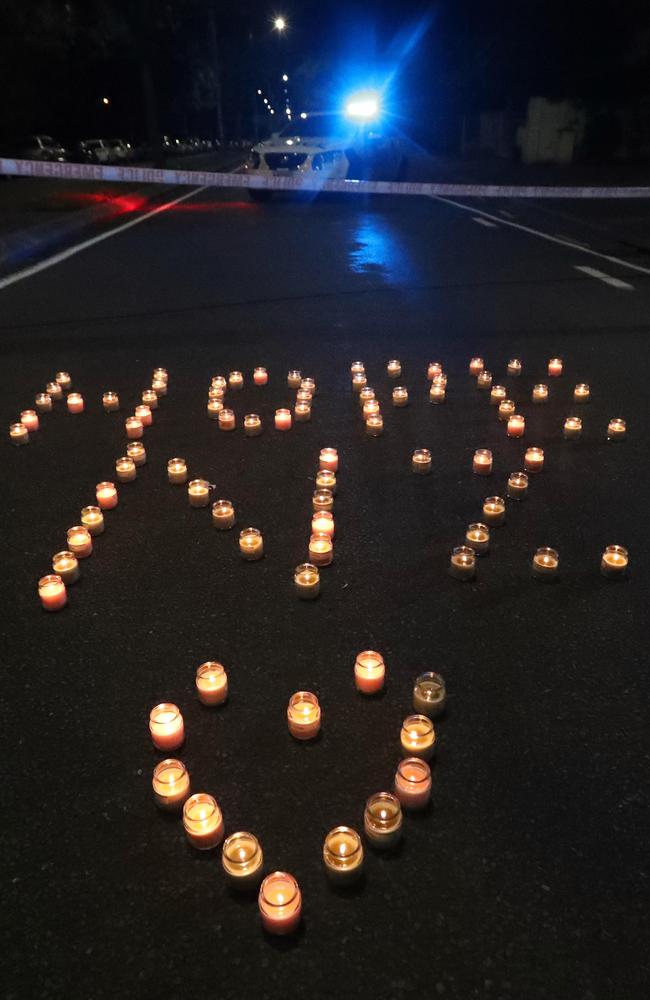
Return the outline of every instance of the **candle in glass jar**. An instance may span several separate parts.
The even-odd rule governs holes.
[[[399,386],[394,388],[392,394],[392,399],[394,407],[405,407],[408,403],[408,391],[406,387]]]
[[[152,411],[149,406],[141,403],[140,405],[136,406],[134,412],[134,416],[141,421],[143,427],[152,425],[153,419]]]
[[[35,410],[26,410],[21,412],[20,417],[20,421],[27,429],[29,433],[39,429],[39,419]]]
[[[121,482],[129,482],[136,479],[137,473],[135,463],[131,457],[123,456],[116,460],[115,466],[116,472],[116,478]]]
[[[307,403],[311,408],[312,400],[312,394],[305,390],[299,389],[296,395],[296,403]]]
[[[262,386],[267,385],[268,381],[268,373],[266,368],[262,367],[255,367],[253,374],[253,381],[256,386]]]
[[[430,403],[435,404],[439,404],[444,403],[446,395],[446,388],[438,381],[438,377],[435,377],[430,387],[429,396]]]
[[[383,418],[381,414],[376,414],[369,416],[365,423],[366,433],[370,436],[377,437],[381,435],[383,431]]]
[[[394,780],[394,788],[395,794],[403,808],[413,810],[422,810],[429,804],[432,783],[430,767],[426,761],[417,757],[409,757],[399,761]]]
[[[515,358],[508,361],[507,369],[508,375],[513,377],[517,377],[521,375],[522,368],[522,364],[520,360]]]
[[[626,423],[624,419],[620,418],[612,418],[609,422],[607,432],[608,440],[619,440],[625,437],[626,433]]]
[[[214,527],[220,530],[229,530],[235,525],[235,512],[233,504],[229,500],[220,499],[213,504],[212,509],[212,518]]]
[[[211,382],[211,387],[217,389],[221,389],[225,390],[227,386],[227,379],[222,375],[217,375],[212,377]]]
[[[105,528],[104,518],[101,509],[97,506],[87,506],[82,508],[80,517],[82,526],[88,530],[91,536],[95,537],[103,533]]]
[[[46,386],[46,392],[51,398],[51,399],[59,401],[63,398],[63,392],[62,388],[58,383],[54,381],[55,382],[48,382]]]
[[[563,366],[563,361],[559,358],[551,358],[548,363],[548,375],[552,377],[558,377],[562,374]]]
[[[52,412],[52,399],[48,393],[38,393],[35,398],[35,403],[38,413]]]
[[[372,650],[365,650],[357,655],[354,668],[354,677],[356,689],[363,694],[370,695],[376,694],[383,689],[385,681],[385,663],[381,654]]]
[[[148,406],[152,410],[158,409],[158,398],[156,392],[152,389],[146,389],[142,391],[141,399],[142,403]]]
[[[493,459],[492,452],[488,449],[477,449],[474,454],[472,464],[473,474],[486,476],[492,474],[493,464]]]
[[[127,457],[132,459],[136,466],[142,466],[146,464],[147,458],[146,450],[144,444],[140,441],[132,441],[127,444]]]
[[[430,382],[436,377],[441,375],[443,370],[442,365],[439,361],[429,362],[427,369],[427,377]]]
[[[165,396],[167,393],[167,384],[165,381],[158,379],[153,379],[151,387],[156,394],[157,397]]]
[[[73,392],[68,394],[66,402],[67,402],[67,408],[69,412],[75,414],[83,412],[84,408],[84,403],[83,396],[77,392]]]
[[[352,377],[356,374],[365,374],[365,366],[363,362],[359,361],[355,361],[351,364],[350,371]]]
[[[483,358],[475,357],[470,360],[469,367],[469,374],[477,377],[483,371],[485,366]]]
[[[215,387],[211,385],[208,391],[208,399],[223,401],[225,394],[225,389],[220,387]]]
[[[302,599],[307,600],[315,599],[320,594],[320,574],[317,566],[312,563],[304,563],[295,568],[294,575],[294,586],[297,596]]]
[[[243,558],[248,561],[255,561],[261,559],[264,553],[263,538],[261,530],[251,527],[241,531],[239,541],[240,553]]]
[[[218,416],[218,421],[219,429],[223,431],[234,431],[236,424],[235,412],[230,409],[222,409]]]
[[[580,418],[575,416],[567,417],[564,423],[563,434],[564,438],[568,440],[574,440],[580,438],[582,431],[582,422]]]
[[[313,378],[308,377],[302,379],[300,386],[301,390],[310,392],[313,397],[316,393],[316,384]]]
[[[557,578],[559,563],[559,555],[555,549],[547,547],[539,547],[533,555],[532,566],[532,571],[534,576],[548,580],[552,580]]]
[[[301,891],[295,878],[287,872],[276,871],[266,877],[261,884],[258,899],[258,905],[263,928],[267,933],[275,935],[287,935],[296,931],[301,922],[302,900]]]
[[[289,701],[287,712],[288,727],[292,736],[299,740],[309,740],[314,738],[319,734],[321,723],[321,709],[316,695],[307,691],[300,691],[293,694]]]
[[[520,500],[526,498],[528,487],[528,477],[526,473],[522,472],[515,472],[510,474],[507,485],[507,494],[510,499]]]
[[[370,416],[379,413],[381,408],[380,407],[379,401],[373,398],[364,402],[362,409],[362,415],[365,421]]]
[[[484,370],[478,374],[476,382],[478,389],[489,389],[492,384],[492,373],[486,370]]]
[[[192,507],[199,508],[205,507],[209,504],[211,484],[207,481],[203,479],[194,479],[188,485],[188,499],[189,503]]]
[[[224,822],[221,810],[216,800],[210,795],[206,793],[195,793],[186,800],[183,807],[183,825],[189,844],[199,850],[210,850],[220,845],[224,835]]]
[[[528,447],[525,453],[524,462],[526,470],[530,472],[538,472],[542,470],[544,465],[544,450],[538,447]]]
[[[443,712],[446,702],[446,686],[443,678],[437,673],[429,671],[422,674],[416,679],[413,691],[413,706],[417,714],[425,715],[430,718],[436,718]]]
[[[450,572],[456,579],[465,580],[470,580],[475,576],[476,568],[476,554],[473,549],[468,546],[457,546],[452,551],[450,562]]]
[[[333,509],[334,499],[331,490],[327,489],[316,489],[313,494],[312,501],[313,511],[326,510],[330,511]]]
[[[337,479],[335,473],[327,469],[319,469],[315,478],[315,484],[318,489],[329,489],[335,495],[337,491]]]
[[[369,797],[366,803],[364,813],[364,832],[368,841],[374,848],[383,849],[391,849],[400,841],[402,834],[403,817],[399,799],[390,792],[379,792]]]
[[[21,422],[10,424],[9,433],[11,443],[17,446],[24,445],[29,443],[29,433],[27,427]]]
[[[171,811],[180,810],[189,795],[190,789],[190,779],[186,767],[181,761],[174,759],[165,759],[157,764],[153,769],[152,785],[155,802],[159,808]]]
[[[291,410],[284,408],[275,410],[275,429],[281,431],[287,431],[291,429],[292,421]]]
[[[67,596],[66,587],[60,575],[56,574],[49,574],[39,579],[38,584],[38,592],[43,608],[48,611],[54,611],[61,610],[67,603]]]
[[[628,566],[629,558],[627,549],[618,545],[608,545],[604,551],[601,560],[601,572],[604,576],[611,577],[619,577],[624,574]]]
[[[504,386],[498,385],[492,385],[490,395],[490,404],[497,406],[506,398],[506,390]]]
[[[127,438],[131,440],[143,438],[143,425],[141,420],[134,415],[127,418],[125,422],[125,427]]]
[[[149,717],[149,728],[152,741],[156,748],[162,750],[175,750],[181,746],[185,737],[183,717],[178,706],[172,703],[160,703],[151,709]]]
[[[337,473],[339,464],[337,448],[328,447],[321,449],[319,456],[319,468],[327,470]]]
[[[244,418],[244,430],[245,436],[260,436],[262,429],[262,421],[258,414],[247,414]]]
[[[69,373],[64,371],[62,371],[55,374],[55,381],[60,385],[63,390],[69,390],[71,383],[71,377]]]
[[[232,834],[225,839],[222,848],[222,866],[227,880],[231,888],[246,891],[257,887],[262,877],[263,865],[263,853],[259,841],[253,834],[243,831],[239,831]]]
[[[573,396],[575,403],[587,403],[590,399],[590,387],[586,384],[582,383],[575,386]]]
[[[288,372],[287,380],[287,384],[289,388],[294,389],[298,389],[300,385],[302,379],[301,372],[297,370],[292,370]]]
[[[426,474],[430,472],[432,467],[432,459],[430,450],[426,449],[417,449],[413,452],[412,459],[412,471],[417,474]]]
[[[294,416],[297,422],[305,422],[311,420],[311,405],[306,402],[296,402],[294,409]]]
[[[175,457],[167,461],[168,481],[173,484],[184,484],[187,480],[188,471],[186,462],[183,458]]]
[[[536,404],[547,403],[549,394],[547,385],[543,384],[537,384],[533,386],[532,395],[532,402]]]
[[[498,409],[498,417],[500,421],[508,421],[515,411],[515,402],[509,399],[505,399],[500,402]]]
[[[435,730],[429,717],[421,714],[414,714],[407,717],[403,722],[400,737],[402,753],[405,757],[413,756],[428,760],[432,757],[435,751]]]
[[[52,559],[52,566],[54,574],[60,576],[64,583],[68,585],[77,581],[79,576],[79,565],[76,556],[71,551],[65,550],[55,554]]]
[[[400,361],[396,359],[388,360],[387,367],[387,373],[389,377],[393,378],[397,378],[401,375],[402,367]]]
[[[490,526],[503,524],[505,520],[505,514],[506,506],[503,497],[487,497],[484,502],[482,511],[484,520]]]
[[[119,410],[120,403],[118,393],[111,391],[103,392],[102,401],[102,405],[105,412],[113,412]]]
[[[364,855],[363,846],[359,834],[352,828],[345,826],[338,826],[330,831],[325,838],[323,846],[323,860],[327,877],[333,885],[345,886],[355,883],[363,872]]]
[[[333,538],[335,533],[335,523],[333,514],[329,511],[322,510],[313,512],[312,518],[311,529],[312,534],[326,534]]]
[[[169,377],[167,369],[163,367],[158,367],[153,370],[152,375],[152,380],[158,380],[162,381],[167,385]]]
[[[330,534],[312,534],[309,543],[309,558],[312,563],[317,566],[326,566],[331,564],[333,560],[333,542]]]
[[[91,535],[86,526],[82,525],[71,527],[67,532],[67,540],[68,550],[72,552],[78,559],[89,557],[92,553],[93,547]]]
[[[362,388],[358,394],[360,406],[363,408],[364,404],[369,401],[375,399],[375,391],[371,386],[366,386]]]
[[[466,534],[466,544],[478,554],[484,554],[488,551],[490,538],[488,526],[478,522],[469,524]]]
[[[195,681],[198,697],[202,704],[209,706],[220,705],[226,701],[228,693],[228,681],[225,669],[221,663],[214,661],[205,661],[196,670]]]
[[[223,402],[219,399],[209,399],[207,405],[207,415],[209,419],[217,420],[219,419],[219,415],[223,410]]]
[[[367,383],[367,379],[364,373],[358,372],[360,373],[355,373],[352,377],[352,387],[354,392],[359,392],[365,387]]]
[[[507,424],[507,436],[511,438],[518,438],[523,436],[525,431],[525,418],[519,414],[514,414],[509,417]]]
[[[228,379],[228,385],[231,390],[239,390],[243,388],[244,381],[243,374],[237,371],[232,371],[234,372],[230,372]]]

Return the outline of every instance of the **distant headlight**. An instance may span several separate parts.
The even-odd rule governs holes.
[[[254,169],[258,169],[261,163],[261,159],[260,154],[252,150],[249,155],[249,165]]]

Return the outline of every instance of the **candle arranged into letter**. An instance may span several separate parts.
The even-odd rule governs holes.
[[[56,574],[50,574],[39,579],[38,584],[38,592],[43,608],[48,611],[55,611],[60,610],[67,604],[67,598],[66,587],[60,575]]]
[[[222,866],[228,882],[233,889],[248,890],[257,887],[261,879],[263,866],[263,853],[259,841],[253,834],[243,831],[238,831],[227,837],[222,845]]]
[[[477,449],[474,454],[472,467],[474,474],[485,476],[492,474],[493,462],[492,452],[488,449]]]
[[[59,575],[65,584],[69,585],[77,581],[79,577],[79,565],[76,557],[70,550],[64,550],[54,555],[52,561],[52,566],[54,574]]]
[[[128,439],[140,439],[143,435],[143,425],[141,420],[135,416],[129,416],[125,422],[125,428]]]
[[[507,435],[511,438],[518,438],[523,436],[525,431],[525,418],[519,414],[513,414],[508,418],[507,429]]]
[[[505,512],[506,506],[503,498],[494,496],[486,498],[483,504],[482,512],[485,523],[491,526],[504,524],[505,518]]]
[[[426,761],[417,757],[408,757],[399,762],[395,776],[394,783],[395,794],[403,808],[413,810],[424,809],[429,803],[432,783],[430,767]]]
[[[191,846],[199,850],[209,850],[218,846],[222,841],[224,834],[224,823],[221,811],[217,802],[211,795],[204,793],[197,793],[190,796],[185,802],[183,808],[183,824],[187,838]]]
[[[412,471],[417,474],[426,474],[430,472],[432,467],[432,461],[431,452],[427,449],[417,449],[413,452],[412,461]]]
[[[390,360],[387,364],[387,373],[389,377],[394,378],[398,378],[401,374],[402,368],[401,364],[399,360],[393,359],[395,360]]]
[[[188,473],[186,461],[183,458],[175,457],[168,461],[167,466],[169,482],[173,484],[184,484],[187,480]]]
[[[115,464],[116,476],[119,482],[129,482],[136,479],[137,472],[135,463],[131,457],[127,456],[124,456],[117,459]]]
[[[405,407],[408,403],[408,391],[406,387],[398,386],[393,389],[392,394],[392,399],[394,407]]]
[[[466,544],[478,554],[485,554],[489,548],[489,529],[487,525],[478,522],[469,524],[466,534]]]
[[[566,440],[576,440],[580,438],[582,431],[582,419],[576,416],[570,416],[564,421],[563,435]]]
[[[185,766],[181,761],[174,759],[165,759],[154,766],[152,784],[155,801],[159,808],[171,811],[180,810],[189,795],[190,789],[190,778]]]
[[[292,419],[291,410],[284,408],[275,410],[275,429],[281,431],[287,431],[291,429],[292,423]]]
[[[626,434],[626,422],[621,418],[613,418],[609,421],[607,433],[608,440],[620,440],[624,438]]]
[[[533,386],[532,395],[532,402],[536,404],[548,402],[548,387],[544,384],[537,384]]]
[[[367,800],[364,812],[364,832],[368,841],[374,848],[383,849],[393,848],[401,840],[403,820],[400,802],[396,796],[388,792],[380,792],[373,795]]]
[[[94,537],[103,533],[105,526],[102,510],[97,506],[87,506],[82,508],[80,517],[82,525],[89,531],[90,535]]]
[[[248,561],[255,561],[261,559],[264,553],[263,538],[261,531],[253,526],[240,531],[239,545],[242,558]]]
[[[536,551],[533,557],[532,564],[532,571],[534,575],[547,581],[556,579],[559,565],[559,555],[555,549],[547,547],[540,547]]]
[[[83,397],[80,393],[74,392],[67,395],[67,407],[69,412],[75,414],[83,412],[84,408],[84,402]]]
[[[265,386],[268,382],[268,373],[266,368],[262,367],[255,367],[253,374],[253,381],[256,386]]]
[[[149,720],[150,735],[155,746],[161,750],[174,750],[180,747],[184,741],[184,721],[179,708],[174,703],[160,703],[151,709]]]
[[[617,578],[622,576],[625,572],[628,566],[629,558],[627,549],[622,546],[616,545],[608,545],[603,553],[601,561],[601,572],[604,576]]]
[[[301,891],[295,878],[287,872],[276,871],[266,877],[261,884],[258,900],[258,905],[263,927],[266,932],[275,935],[286,935],[294,932],[300,924],[302,905]]]
[[[400,736],[400,740],[403,756],[410,756],[419,757],[425,760],[430,760],[435,751],[435,730],[429,717],[422,714],[415,714],[407,717],[403,722]]]
[[[99,507],[104,510],[114,509],[118,503],[118,494],[115,485],[111,482],[106,481],[96,485],[96,497]]]
[[[312,563],[304,563],[295,568],[294,575],[294,584],[296,593],[298,597],[304,600],[311,600],[316,598],[320,592],[320,574],[317,566]]]
[[[70,528],[67,532],[67,539],[68,549],[79,559],[89,557],[93,550],[91,535],[87,527],[81,525]]]
[[[36,431],[39,429],[39,419],[35,410],[26,410],[21,412],[20,417],[20,422],[26,427],[29,432]]]
[[[528,487],[528,477],[526,473],[522,472],[515,472],[510,474],[507,485],[507,494],[510,499],[520,500],[526,498]]]
[[[378,693],[383,689],[385,680],[385,665],[383,657],[377,651],[367,650],[357,654],[354,669],[355,686],[359,692],[370,695]]]
[[[141,466],[146,464],[147,458],[145,446],[141,441],[132,441],[127,444],[127,457],[132,459],[136,466]]]
[[[413,691],[413,706],[416,712],[431,718],[435,718],[443,712],[446,702],[446,688],[444,680],[439,674],[430,671],[422,674],[416,679]]]
[[[247,414],[244,418],[244,432],[247,437],[257,436],[261,434],[262,428],[262,421],[258,414]]]
[[[212,509],[213,526],[220,530],[227,530],[232,528],[235,523],[235,512],[233,504],[229,500],[220,499],[213,504]]]
[[[38,393],[35,398],[35,403],[38,413],[52,412],[52,399],[48,393]]]
[[[475,550],[466,545],[455,547],[452,551],[450,562],[450,572],[456,579],[465,580],[470,580],[475,576],[476,568],[476,555]]]
[[[323,859],[327,876],[332,883],[338,885],[347,885],[352,884],[358,880],[363,870],[364,855],[363,846],[359,834],[351,828],[346,826],[338,826],[329,832],[325,839],[323,847]]]
[[[228,681],[226,671],[222,664],[215,661],[206,661],[197,668],[195,682],[199,699],[204,705],[212,706],[221,704],[226,701],[228,693]]]
[[[563,366],[563,361],[559,358],[551,358],[548,363],[548,375],[552,377],[558,377],[562,374]]]
[[[288,727],[291,734],[295,739],[302,740],[314,739],[320,731],[321,719],[321,709],[316,695],[307,691],[299,691],[292,695],[289,702],[287,711]]]
[[[17,446],[24,445],[29,443],[29,433],[27,428],[21,421],[10,425],[9,432],[11,443]]]
[[[211,485],[206,480],[200,479],[194,479],[188,485],[188,500],[190,505],[196,508],[205,507],[209,504]]]

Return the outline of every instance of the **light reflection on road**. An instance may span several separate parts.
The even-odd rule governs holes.
[[[354,273],[362,275],[375,275],[391,285],[406,284],[413,281],[414,265],[409,248],[398,232],[391,224],[390,218],[382,214],[368,212],[361,216],[357,226],[351,230],[348,256],[350,269]]]

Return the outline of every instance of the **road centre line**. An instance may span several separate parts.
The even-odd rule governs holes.
[[[633,290],[634,286],[620,279],[588,266],[574,265],[575,269],[601,281],[615,288],[626,290]]]
[[[485,219],[479,216],[473,216],[471,220],[475,222],[486,227],[494,228],[498,228],[496,223],[489,220],[490,219]]]

